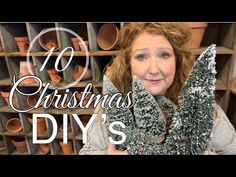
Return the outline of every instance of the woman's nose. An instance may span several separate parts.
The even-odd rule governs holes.
[[[157,60],[158,59],[151,59],[149,63],[149,73],[152,74],[156,74],[160,72],[159,69],[159,64]]]

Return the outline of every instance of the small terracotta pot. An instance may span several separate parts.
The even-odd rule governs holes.
[[[37,119],[37,134],[39,135],[43,135],[47,129],[46,125],[46,121],[45,118],[39,117]],[[32,124],[33,123],[33,119],[30,117],[28,117],[28,121]]]
[[[208,25],[208,23],[204,23],[196,22],[197,23],[191,22],[193,23],[186,23],[186,25],[190,28],[191,28],[192,37],[190,41],[187,45],[187,48],[191,49],[195,49],[200,47],[201,43],[202,40],[205,32],[205,30]]]
[[[56,108],[55,103],[57,99],[57,97],[53,97],[55,98],[52,100],[53,96],[53,93],[51,93],[50,98],[50,102],[52,102],[51,106],[54,108],[59,109],[65,109],[60,105],[61,101],[60,99],[59,102],[58,104],[59,106],[60,107]],[[64,94],[63,91],[59,94],[63,94],[62,95]]]
[[[4,88],[1,92],[1,94],[7,104],[9,105],[9,98],[11,87],[8,87]],[[16,106],[17,106],[17,98],[15,94],[13,97],[13,105]]]
[[[28,65],[26,61],[21,61],[20,64],[20,71],[19,78],[29,75],[32,75],[32,72],[31,74],[28,68]],[[26,79],[20,83],[28,84],[35,83],[37,82],[33,79],[31,78],[27,78],[29,79]],[[33,66],[32,62],[30,62],[30,66],[33,73],[34,76],[35,74],[35,68]]]
[[[89,50],[88,46],[89,48],[89,43],[90,42],[86,41],[81,42],[82,41],[79,42],[80,50],[83,52],[87,51],[85,49],[85,45],[84,47],[83,42],[84,42],[87,48],[87,50]]]
[[[6,128],[8,132],[13,133],[17,133],[23,130],[23,127],[20,119],[18,118],[12,118],[8,120],[6,124]]]
[[[80,51],[81,50],[80,47],[79,43],[80,41],[77,37],[73,37],[72,39],[71,37],[71,41],[73,45],[74,50],[76,51]]]
[[[84,71],[85,67],[82,66],[77,64],[78,65],[75,65],[73,72],[73,76],[74,80],[76,80],[81,76]],[[85,74],[81,80],[88,80],[92,78],[92,73],[90,69],[87,69],[86,73]]]
[[[69,140],[67,144],[64,144],[62,140],[60,140],[59,143],[61,147],[64,154],[67,155],[71,155],[73,152],[73,144],[71,140]]]
[[[22,53],[26,53],[28,49],[29,45],[29,41],[28,37],[15,37],[16,42],[20,52]]]
[[[44,155],[48,154],[50,151],[50,145],[48,144],[39,144],[38,147],[39,154]]]
[[[49,74],[50,80],[51,78],[52,83],[59,83],[62,79],[59,74],[54,68],[51,68],[47,70],[47,73]]]
[[[17,151],[21,153],[24,153],[28,151],[27,148],[27,147],[26,143],[25,138],[19,137],[14,137],[12,140],[13,145],[15,146]]]
[[[118,34],[119,30],[115,24],[111,23],[106,23],[108,24],[103,24],[99,30],[97,38],[97,42],[100,48],[104,50],[110,50],[114,48],[117,42],[118,38]]]
[[[38,96],[36,95],[30,95],[32,96],[28,96],[27,99],[27,105],[30,107],[34,107],[37,102]]]
[[[59,49],[57,37],[56,30],[52,31],[50,31],[44,34],[39,37],[39,42],[42,48],[46,50],[50,50],[51,48],[55,47],[54,50],[55,51],[57,51]],[[46,30],[45,28],[43,31]]]

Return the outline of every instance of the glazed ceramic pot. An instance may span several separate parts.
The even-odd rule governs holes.
[[[54,83],[59,83],[62,79],[58,72],[53,68],[51,68],[47,70],[47,74],[48,73],[50,78],[53,84]]]
[[[43,135],[47,129],[46,125],[46,121],[45,118],[39,117],[37,119],[37,134],[39,135]],[[30,117],[28,117],[28,121],[32,124],[33,123],[33,119]]]
[[[77,66],[76,64],[73,70],[73,76],[74,80],[76,80],[81,76],[84,71],[85,67],[82,66],[77,64]],[[92,73],[90,69],[87,69],[86,73],[85,74],[81,80],[88,80],[92,78]]]
[[[14,137],[12,140],[13,145],[15,146],[17,151],[21,153],[24,153],[28,151],[27,148],[26,142],[25,138],[21,137]]]
[[[119,31],[116,25],[112,23],[106,23],[108,24],[103,24],[99,30],[97,37],[97,42],[99,47],[104,50],[112,50],[115,46],[117,42],[118,38],[118,33]]]
[[[70,141],[69,139],[67,144],[64,144],[62,140],[60,140],[59,143],[64,154],[65,155],[71,155],[73,152],[73,144],[71,140]]]
[[[192,22],[190,23],[186,23],[186,24],[191,30],[191,39],[189,43],[187,44],[187,48],[191,49],[195,49],[200,47],[201,43],[202,40],[205,32],[205,30],[208,25],[208,23]]]
[[[28,49],[29,45],[29,41],[28,37],[15,37],[15,40],[19,49],[20,52],[22,53],[26,53]]]
[[[12,118],[8,120],[6,124],[6,128],[8,132],[13,133],[17,133],[23,130],[23,127],[20,119],[18,118]]]
[[[46,33],[45,33],[39,37],[39,43],[43,49],[48,50],[49,50],[54,47],[54,51],[57,51],[59,49],[57,37],[56,30],[52,30],[54,31],[50,31]],[[45,29],[43,30],[41,31],[43,31],[47,30]]]

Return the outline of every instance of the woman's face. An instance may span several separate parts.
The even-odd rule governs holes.
[[[151,34],[144,32],[137,37],[134,41],[131,50],[131,73],[133,77],[135,75],[141,79],[143,83],[145,88],[153,95],[165,95],[166,91],[171,85],[173,81],[175,76],[176,66],[176,60],[173,49],[169,41],[163,35],[159,35]]]

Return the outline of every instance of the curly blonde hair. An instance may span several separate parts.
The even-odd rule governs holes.
[[[157,35],[164,35],[168,40],[172,46],[177,60],[176,65],[176,72],[174,80],[167,92],[167,97],[176,104],[178,101],[178,96],[184,83],[186,80],[190,72],[194,62],[194,56],[192,52],[186,48],[186,45],[189,41],[191,37],[191,33],[189,29],[185,24],[181,23],[131,23],[126,25],[120,30],[117,44],[117,48],[119,51],[117,55],[114,59],[112,64],[107,68],[106,74],[114,84],[121,93],[126,94],[132,90],[132,79],[130,62],[131,56],[131,48],[133,43],[138,36],[143,33],[146,32]]]

